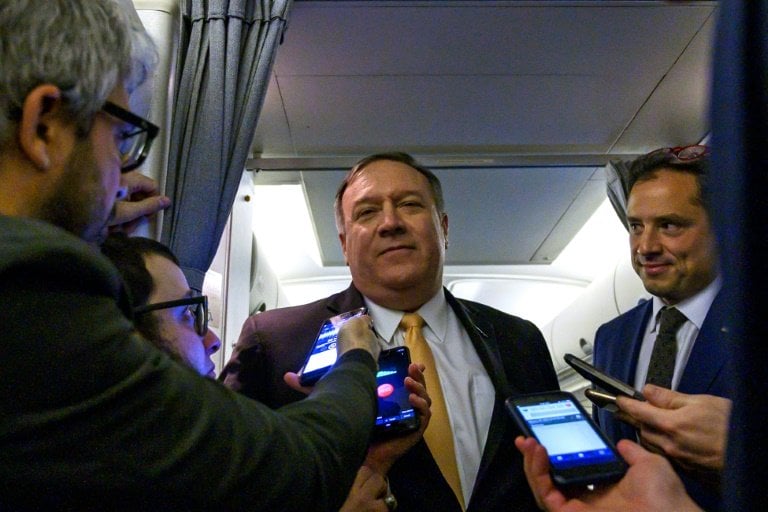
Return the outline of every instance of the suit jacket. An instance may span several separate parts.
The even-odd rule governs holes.
[[[513,445],[513,438],[519,433],[504,409],[504,400],[510,395],[557,389],[558,383],[549,352],[541,333],[532,323],[478,303],[456,299],[446,290],[446,299],[466,330],[496,390],[496,397],[491,423],[474,490],[468,505],[468,511],[538,510],[523,474],[522,457]],[[288,388],[283,382],[283,373],[300,369],[323,320],[342,312],[364,306],[363,297],[352,284],[347,290],[306,305],[277,309],[252,316],[246,322],[232,358],[220,376],[228,386],[274,407],[301,399],[302,395]],[[421,441],[392,466],[389,475],[390,486],[399,503],[399,512],[413,512],[431,510],[447,512],[460,510],[459,504],[439,470],[425,443]]]
[[[364,456],[376,410],[374,360],[361,349],[348,352],[313,397],[277,412],[244,397],[176,363],[136,333],[128,317],[131,311],[116,269],[94,249],[68,233],[42,222],[0,216],[0,362],[0,510],[278,510],[291,511],[338,510]]]
[[[729,361],[732,349],[724,314],[723,292],[716,296],[703,323],[683,373],[677,391],[689,394],[709,394],[732,399],[735,376]],[[634,381],[641,344],[652,310],[652,301],[648,300],[598,328],[595,339],[594,362],[596,367],[621,380],[630,383]],[[714,485],[704,485],[677,467],[690,495],[706,510],[719,510],[719,496]],[[613,414],[599,408],[596,412],[596,419],[606,434],[615,442],[624,438],[637,441],[637,431],[629,425],[615,419]]]

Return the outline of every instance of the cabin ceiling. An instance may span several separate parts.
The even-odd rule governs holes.
[[[604,163],[613,158],[628,159],[657,147],[699,142],[707,133],[707,110],[711,44],[714,31],[716,2],[602,1],[294,1],[283,43],[278,51],[247,167],[255,172],[256,185],[292,182],[303,183],[324,266],[344,265],[333,222],[332,200],[345,171],[360,157],[379,151],[405,150],[436,171],[443,182],[451,229],[447,264],[464,266],[542,264],[552,262],[605,197]]]

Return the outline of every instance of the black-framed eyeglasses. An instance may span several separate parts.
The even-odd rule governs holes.
[[[710,151],[709,147],[705,145],[688,145],[690,146],[673,147],[661,148],[651,152],[647,156],[654,156],[663,154],[670,156],[679,162],[682,163],[693,161],[703,158],[709,155]]]
[[[141,306],[133,309],[134,315],[139,315],[158,310],[186,306],[194,318],[195,328],[196,333],[201,336],[205,336],[208,330],[208,324],[210,317],[210,313],[208,309],[208,302],[206,294],[198,296],[189,297],[172,301],[163,302]]]
[[[141,165],[147,157],[153,141],[159,133],[159,127],[139,116],[107,100],[100,110],[132,126],[121,134],[121,138],[118,146],[121,156],[121,172],[125,173],[134,169]]]

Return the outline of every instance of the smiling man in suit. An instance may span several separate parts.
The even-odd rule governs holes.
[[[512,394],[556,389],[558,385],[551,358],[540,331],[530,322],[474,302],[457,299],[442,286],[445,253],[448,243],[448,223],[440,183],[435,175],[402,152],[367,156],[351,169],[337,192],[335,208],[340,242],[354,281],[348,289],[311,304],[269,311],[247,319],[232,359],[222,373],[225,383],[274,407],[303,398],[283,383],[283,374],[298,370],[323,320],[344,311],[367,305],[383,349],[410,345],[414,362],[426,364],[424,375],[432,402],[432,417],[424,439],[404,453],[385,453],[383,463],[373,449],[366,464],[387,475],[400,511],[456,511],[537,510],[524,477],[521,458],[512,442],[517,431],[503,409],[503,399]],[[422,356],[401,323],[405,313],[417,313],[430,355]],[[430,433],[445,436],[440,440],[431,440]]]
[[[653,450],[667,455],[676,466],[690,495],[707,511],[719,507],[718,481],[723,465],[733,374],[728,362],[730,351],[722,303],[716,243],[704,194],[709,159],[707,146],[658,149],[634,161],[630,168],[627,214],[632,265],[652,298],[600,327],[596,334],[594,357],[595,366],[641,390],[649,402],[629,401],[616,416],[604,410],[596,412],[600,425],[614,441],[624,438],[637,440]]]

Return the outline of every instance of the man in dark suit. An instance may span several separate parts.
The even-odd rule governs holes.
[[[690,495],[707,510],[716,509],[719,503],[718,478],[723,467],[727,425],[734,377],[728,361],[731,350],[723,310],[716,244],[703,192],[708,166],[708,150],[704,145],[654,151],[632,163],[628,185],[627,222],[629,228],[632,265],[652,298],[599,328],[596,335],[594,358],[595,366],[643,391],[648,403],[633,401],[616,416],[605,410],[597,410],[598,423],[612,439],[637,439],[655,451],[665,454],[675,463]],[[667,330],[663,317],[669,308],[680,318],[669,333],[669,352],[665,358],[659,353]],[[660,363],[666,358],[667,369]]]
[[[348,174],[336,195],[336,219],[341,245],[354,282],[347,290],[310,304],[264,312],[247,320],[232,358],[221,375],[226,384],[275,408],[303,397],[283,383],[284,374],[299,369],[323,319],[345,311],[367,305],[383,349],[404,344],[404,330],[399,325],[404,312],[417,313],[426,321],[422,331],[435,360],[434,367],[427,367],[423,375],[438,375],[447,410],[446,426],[450,427],[458,477],[452,480],[435,460],[435,446],[420,441],[395,461],[398,454],[371,451],[367,463],[388,474],[389,484],[401,511],[455,511],[536,510],[536,506],[524,477],[521,458],[512,442],[517,431],[504,411],[503,402],[508,395],[555,389],[559,387],[549,353],[540,331],[530,322],[477,303],[457,299],[441,286],[448,233],[448,218],[444,208],[441,188],[437,177],[404,153],[373,154],[359,162]],[[437,428],[433,402],[433,415],[429,429]],[[436,385],[427,384],[430,395],[435,395]]]

